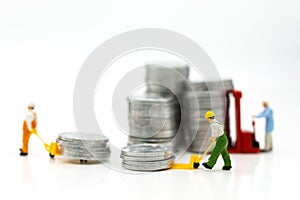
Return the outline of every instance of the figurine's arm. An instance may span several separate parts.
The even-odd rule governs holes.
[[[254,117],[258,118],[267,117],[269,115],[270,111],[269,109],[265,109],[264,111]]]

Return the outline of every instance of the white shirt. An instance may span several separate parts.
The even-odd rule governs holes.
[[[26,115],[25,120],[27,124],[28,130],[31,130],[32,129],[32,125],[31,127],[32,124],[32,120],[33,121],[35,117],[34,118],[34,113],[32,112],[28,112]]]
[[[217,137],[215,138],[219,137],[224,134],[224,126],[218,121],[214,119],[213,119],[210,124],[212,135],[212,137]]]

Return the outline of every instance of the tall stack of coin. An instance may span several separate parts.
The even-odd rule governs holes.
[[[152,93],[144,93],[144,94],[128,97],[129,113],[128,120],[129,118],[129,139],[128,143],[129,145],[141,143],[167,143],[171,141],[175,135],[177,131],[178,125],[176,122],[179,110],[177,106],[177,102],[173,95],[168,94]]]
[[[123,159],[122,164],[123,167],[130,170],[141,171],[153,171],[167,169],[171,167],[174,162],[175,158],[175,157],[168,147],[162,145],[154,144],[136,144],[138,145],[133,145],[125,147],[121,150],[121,158]]]
[[[184,87],[186,88],[183,99],[183,105],[184,111],[183,115],[184,117],[183,128],[186,135],[193,135],[193,133],[197,133],[189,149],[190,151],[195,152],[204,152],[211,142],[207,141],[211,134],[209,124],[205,118],[204,119],[205,114],[208,110],[212,110],[216,114],[216,119],[222,123],[224,123],[226,111],[226,104],[225,91],[233,89],[233,85],[232,80],[224,80],[222,81],[198,82],[192,82]]]
[[[184,83],[188,81],[189,73],[189,66],[185,64],[171,63],[165,63],[161,65],[153,64],[148,64],[144,67],[146,67],[146,80],[148,88],[147,91],[152,93],[156,93],[159,95],[167,94],[171,94],[174,98],[174,111],[173,115],[175,118],[175,130],[171,130],[176,134],[177,133],[176,137],[176,141],[173,142],[173,147],[178,149],[182,146],[184,142],[184,138],[183,133],[180,126],[181,120],[181,108],[182,94],[184,87]]]
[[[64,133],[60,133],[57,138],[57,142],[61,148],[61,155],[67,157],[80,160],[80,162],[85,162],[89,160],[93,160],[102,161],[108,159],[110,155],[110,149],[107,143],[109,139],[105,136],[97,134],[87,133],[66,132]]]

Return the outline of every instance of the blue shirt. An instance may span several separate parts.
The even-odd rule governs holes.
[[[263,118],[262,117],[266,118],[266,133],[271,133],[273,131],[274,127],[273,112],[273,111],[269,106],[265,108],[266,109],[255,117],[259,118]]]

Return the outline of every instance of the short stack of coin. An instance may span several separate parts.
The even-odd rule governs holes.
[[[172,152],[171,152],[167,146],[155,144],[135,144],[137,145],[133,145],[122,148],[121,152],[122,164],[123,168],[136,171],[154,171],[168,169],[173,165],[175,158],[175,157]]]
[[[108,137],[99,134],[85,133],[70,132],[66,132],[64,133],[60,133],[57,138],[57,142],[61,148],[61,155],[72,159],[77,159],[81,161],[81,162],[85,162],[89,160],[93,160],[102,161],[108,159],[110,155],[110,149],[108,144]]]
[[[171,141],[175,135],[178,128],[177,119],[179,111],[176,100],[173,95],[168,94],[148,93],[143,93],[145,94],[128,97],[129,113],[128,117],[129,121],[129,139],[128,144],[149,143],[167,143]]]
[[[225,80],[221,81],[199,82],[191,82],[186,88],[183,99],[184,117],[183,128],[186,135],[196,133],[195,137],[189,149],[190,151],[195,152],[204,152],[210,143],[208,139],[211,135],[211,131],[209,127],[209,122],[204,118],[205,114],[208,110],[212,110],[215,114],[215,118],[222,123],[224,123],[226,111],[226,100],[225,95],[227,90],[233,90],[233,85],[232,80]]]

